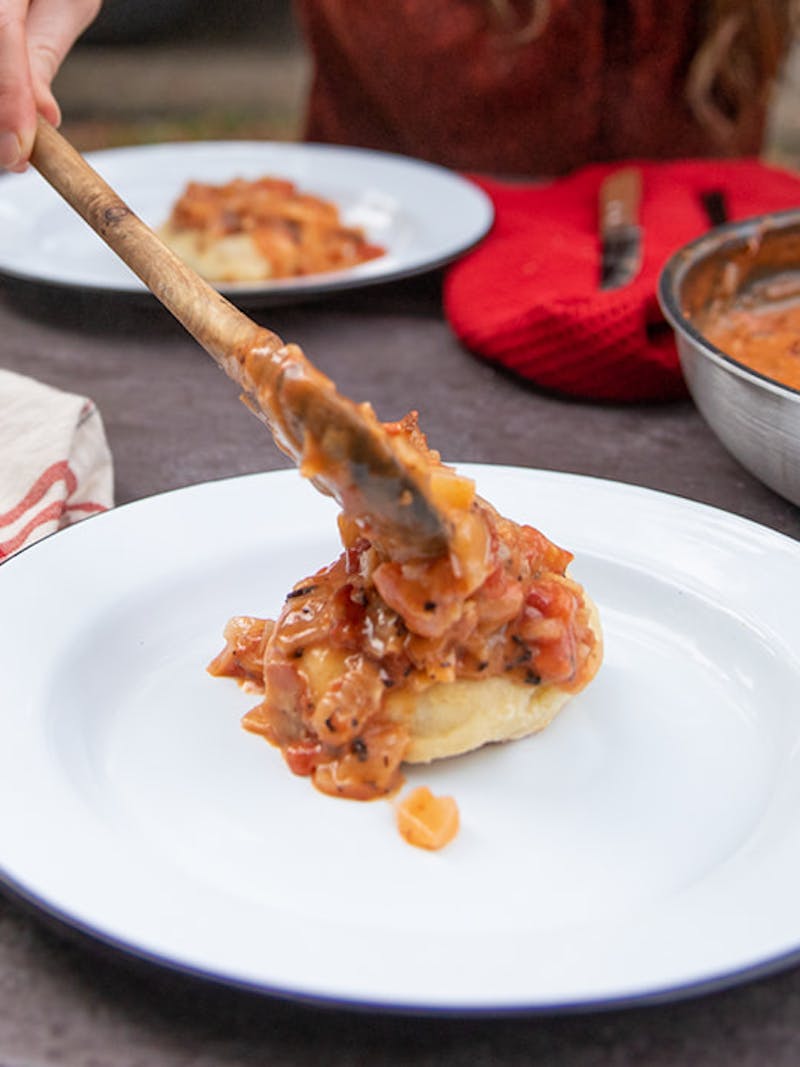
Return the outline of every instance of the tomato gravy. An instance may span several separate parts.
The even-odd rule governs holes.
[[[800,302],[776,304],[735,305],[710,317],[703,327],[704,336],[723,352],[744,365],[778,382],[800,390]]]

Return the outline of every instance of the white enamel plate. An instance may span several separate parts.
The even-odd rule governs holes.
[[[271,142],[195,142],[112,149],[87,154],[88,161],[146,223],[155,228],[165,222],[176,199],[190,179],[218,184],[239,177],[251,179],[267,175],[292,179],[305,191],[335,202],[347,224],[362,226],[372,241],[387,249],[385,255],[347,270],[268,282],[218,286],[233,299],[272,303],[396,279],[441,266],[476,244],[490,228],[494,214],[490,199],[477,186],[450,170],[397,155],[336,146]],[[30,281],[123,293],[145,293],[144,285],[33,170],[0,180],[0,274]]]
[[[611,482],[519,469],[465,466],[487,498],[510,516],[530,522],[575,553],[573,572],[598,602],[607,640],[605,661],[596,680],[540,735],[413,771],[407,778],[457,798],[463,826],[454,843],[435,855],[411,848],[396,832],[390,801],[364,803],[328,798],[288,771],[277,751],[238,725],[254,698],[203,668],[220,647],[222,626],[233,614],[276,614],[290,585],[338,554],[333,506],[290,470],[191,487],[128,505],[56,534],[0,566],[0,870],[7,886],[73,926],[126,951],[187,971],[281,995],[408,1010],[489,1011],[575,1008],[683,995],[784,965],[800,954],[800,630],[800,544],[760,526],[691,502]]]

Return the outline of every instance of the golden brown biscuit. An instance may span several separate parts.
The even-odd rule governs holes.
[[[590,625],[595,638],[585,675],[579,688],[553,684],[531,687],[500,676],[484,679],[457,679],[451,682],[437,684],[417,694],[398,694],[396,701],[390,694],[386,702],[388,716],[406,723],[410,739],[404,758],[407,763],[425,763],[466,753],[487,744],[520,739],[547,727],[572,697],[594,677],[602,661],[603,647],[599,616],[595,605],[584,595],[584,601],[590,613]]]

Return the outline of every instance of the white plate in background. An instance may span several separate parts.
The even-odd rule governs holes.
[[[363,226],[370,240],[386,248],[384,255],[346,270],[257,283],[221,284],[217,287],[233,299],[273,303],[401,278],[444,265],[477,243],[489,230],[494,216],[491,201],[480,188],[453,171],[398,155],[329,145],[242,141],[173,143],[103,150],[85,155],[89,162],[133,210],[153,229],[165,222],[188,180],[221,183],[239,177],[250,179],[270,175],[292,179],[304,191],[335,202],[347,224]],[[121,293],[146,292],[144,285],[36,172],[31,169],[21,175],[7,175],[0,183],[0,274],[35,282]]]

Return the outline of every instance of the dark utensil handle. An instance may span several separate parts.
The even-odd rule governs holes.
[[[599,195],[600,231],[603,236],[625,226],[634,226],[638,225],[639,208],[641,196],[641,173],[638,168],[630,167],[612,173],[602,184]]]
[[[705,191],[700,194],[700,200],[707,217],[709,224],[712,228],[725,223],[729,220],[729,216],[725,194],[721,189],[711,189]]]

